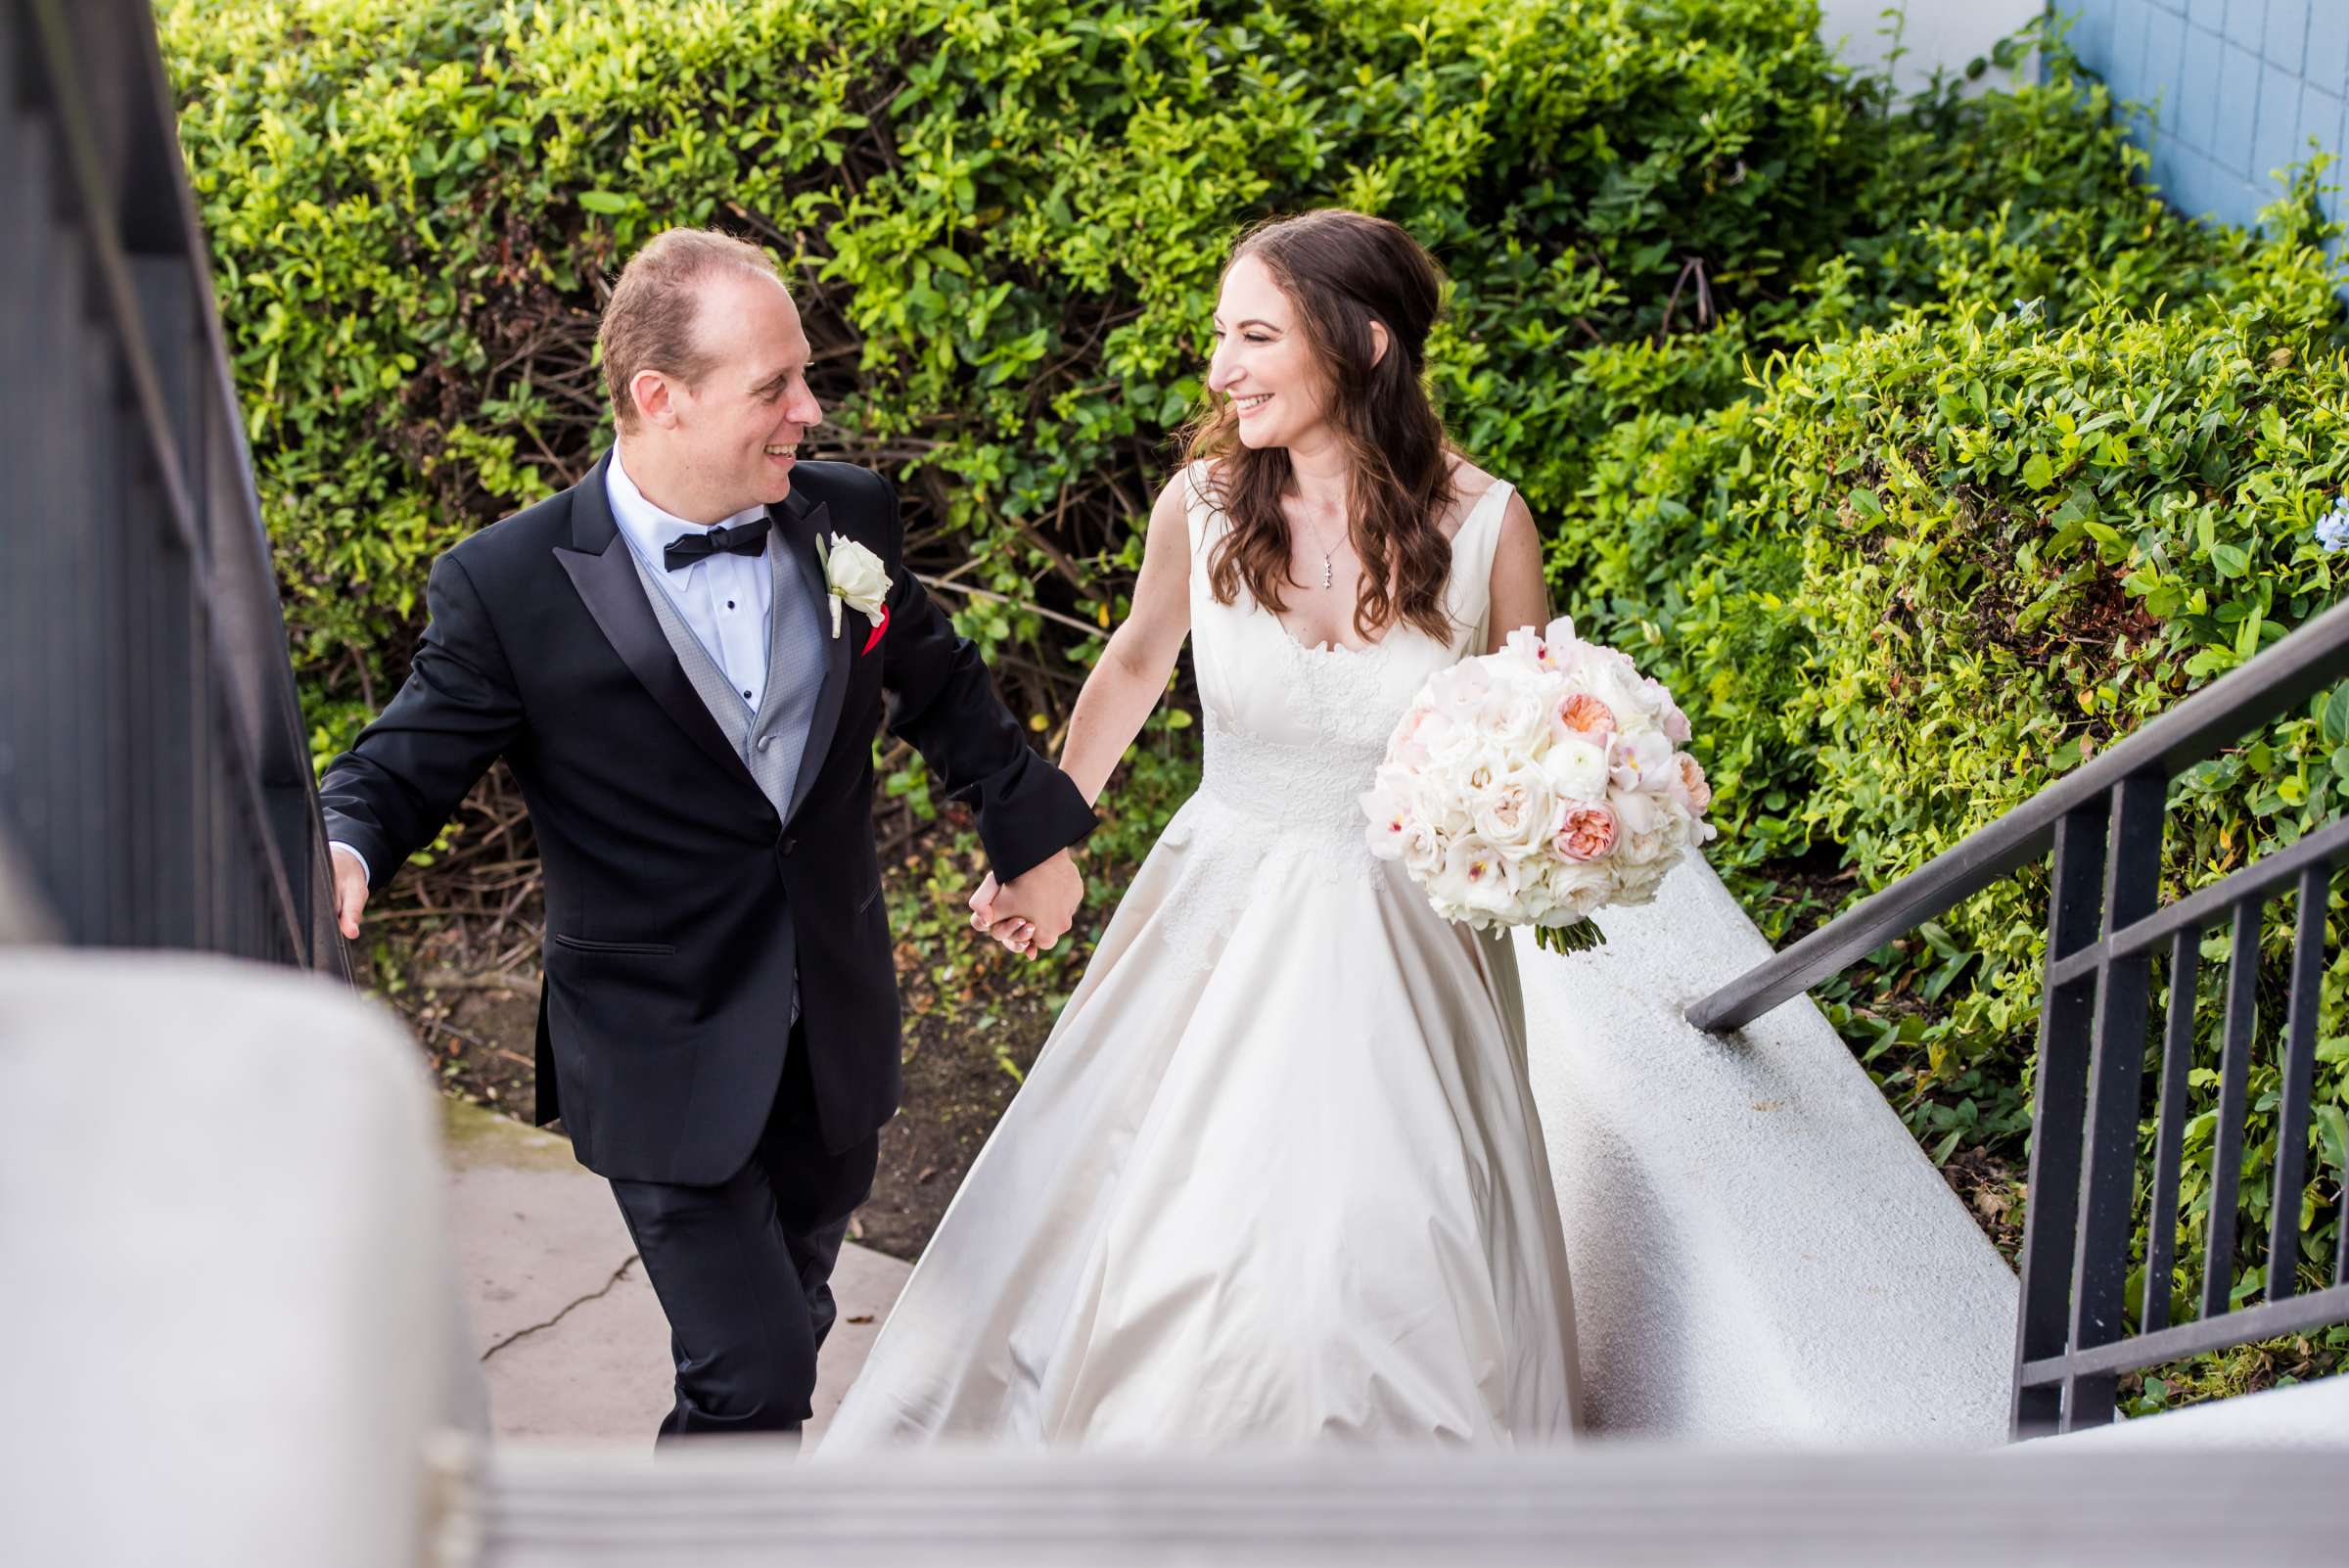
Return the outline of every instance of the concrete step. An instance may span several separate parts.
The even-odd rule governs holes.
[[[808,1463],[741,1444],[666,1457],[557,1455],[511,1444],[492,1455],[450,1524],[484,1568],[621,1568],[820,1562],[830,1568],[1093,1568],[1097,1565],[1733,1565],[1737,1568],[2070,1568],[2336,1561],[2349,1522],[2349,1494],[2336,1483],[2340,1453],[2046,1453],[2024,1464],[1981,1453],[1917,1455],[1867,1450],[1769,1450],[1594,1443],[1542,1453],[1288,1451],[1208,1456],[916,1451]]]
[[[2056,1452],[2162,1449],[2227,1449],[2349,1448],[2349,1375],[2337,1375],[2201,1404],[2064,1434],[2053,1434],[2014,1444],[2004,1452],[2022,1456]]]
[[[576,1164],[567,1139],[453,1098],[443,1108],[450,1219],[474,1341],[487,1380],[492,1427],[498,1438],[646,1448],[672,1400],[668,1327],[606,1182]],[[805,1435],[812,1443],[856,1373],[908,1271],[907,1265],[852,1243],[846,1246],[833,1281],[842,1315],[821,1354],[813,1418]]]

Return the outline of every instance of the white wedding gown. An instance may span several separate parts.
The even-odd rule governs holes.
[[[1219,606],[1207,586],[1207,547],[1227,520],[1200,500],[1192,476],[1190,630],[1206,736],[1205,775],[1137,872],[1045,1046],[944,1218],[818,1450],[825,1455],[936,1439],[1143,1449],[1299,1442],[1536,1444],[1570,1440],[1582,1403],[1568,1268],[1548,1161],[1528,1082],[1523,1010],[1511,943],[1441,920],[1405,875],[1368,855],[1360,805],[1391,730],[1428,674],[1485,647],[1491,561],[1508,485],[1480,496],[1456,534],[1447,597],[1458,629],[1448,644],[1403,625],[1367,651],[1306,647],[1249,598]]]

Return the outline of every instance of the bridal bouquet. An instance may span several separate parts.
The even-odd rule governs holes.
[[[1528,625],[1510,633],[1502,651],[1454,664],[1429,678],[1397,727],[1371,790],[1362,796],[1371,853],[1402,864],[1443,917],[1484,929],[1533,924],[1541,945],[1561,951],[1589,948],[1605,940],[1589,918],[1599,907],[1646,902],[1686,847],[1719,835],[1701,816],[1712,798],[1701,767],[1679,744],[1690,738],[1687,719],[1659,681],[1640,675],[1627,655],[1576,638],[1570,618],[1538,632]]]

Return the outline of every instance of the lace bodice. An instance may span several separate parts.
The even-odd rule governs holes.
[[[1367,788],[1384,754],[1387,738],[1411,694],[1405,691],[1402,704],[1390,703],[1379,650],[1363,653],[1298,649],[1291,669],[1299,710],[1315,721],[1312,736],[1267,733],[1248,726],[1211,704],[1206,715],[1202,789],[1225,806],[1288,832],[1359,839],[1363,820],[1358,797]]]
[[[1280,622],[1242,591],[1232,605],[1218,604],[1208,582],[1209,548],[1229,524],[1206,491],[1200,468],[1188,473],[1192,547],[1191,636],[1207,740],[1202,793],[1283,832],[1359,841],[1363,824],[1359,796],[1369,787],[1392,731],[1430,673],[1482,648],[1487,635],[1490,568],[1507,484],[1497,484],[1475,503],[1455,535],[1446,604],[1455,625],[1450,641],[1440,642],[1412,626],[1397,624],[1369,649],[1302,646]]]
[[[1371,785],[1394,728],[1429,674],[1483,647],[1488,635],[1488,586],[1494,541],[1508,486],[1497,484],[1477,502],[1455,535],[1446,603],[1455,624],[1452,638],[1442,643],[1411,626],[1395,626],[1367,650],[1305,646],[1243,590],[1232,605],[1218,604],[1208,584],[1209,548],[1228,523],[1201,490],[1191,471],[1191,645],[1201,700],[1205,752],[1201,788],[1170,824],[1162,842],[1192,861],[1162,915],[1172,945],[1198,965],[1212,965],[1254,881],[1263,870],[1321,883],[1352,879],[1374,891],[1387,885],[1386,869],[1367,850],[1360,797]]]

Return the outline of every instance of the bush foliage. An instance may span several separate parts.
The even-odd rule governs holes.
[[[1149,498],[1172,462],[1168,436],[1197,405],[1216,270],[1234,228],[1260,213],[1340,203],[1391,215],[1430,244],[1454,280],[1430,370],[1461,445],[1522,487],[1543,528],[1556,602],[1672,684],[1693,715],[1726,830],[1715,859],[1775,938],[1793,917],[1782,889],[1841,866],[1853,897],[1912,868],[2332,601],[2334,563],[2310,529],[2349,484],[2349,360],[2310,173],[2258,236],[2185,222],[2151,194],[2106,95],[2050,37],[2039,76],[1969,98],[1945,85],[1906,103],[1825,54],[1811,0],[1405,0],[1269,6],[1248,0],[753,0],[626,4],[575,0],[166,0],[161,15],[318,750],[338,748],[396,682],[416,631],[425,560],[463,533],[576,478],[610,436],[592,353],[594,318],[616,261],[667,223],[715,223],[766,242],[791,267],[815,347],[832,453],[890,472],[907,495],[914,557],[1046,732],[1126,602]],[[2047,877],[2035,869],[1991,890],[1826,990],[1821,998],[1937,1159],[1968,1146],[2019,1160],[2026,1134]],[[2329,818],[2349,793],[2349,698],[2323,701],[2178,782],[2164,893],[2196,887]],[[2349,967],[2326,978],[2320,1120],[2303,1267],[2327,1259],[2349,1136]],[[1137,856],[1194,774],[1172,708],[1112,806],[1111,859]],[[2267,1053],[2255,1072],[2238,1290],[2258,1286],[2275,1083]],[[945,951],[959,873],[950,847],[899,929]],[[2272,1003],[2289,922],[2271,920],[2263,970]],[[2206,1199],[2207,1160],[2188,1168],[2188,1225]],[[2205,967],[2204,1040],[2215,1040],[2215,968]],[[918,805],[923,780],[908,763],[889,787]]]
[[[1427,240],[1460,283],[1445,379],[1497,460],[1554,446],[1576,344],[1640,342],[1762,298],[1841,239],[1834,194],[1860,176],[1870,90],[1845,81],[1812,40],[1806,0],[1695,0],[1676,5],[1377,0],[1276,8],[1228,0],[997,5],[959,0],[749,0],[736,4],[484,4],[480,0],[178,0],[162,13],[191,165],[210,234],[302,670],[325,741],[345,736],[403,668],[425,561],[459,534],[574,479],[609,436],[591,359],[594,316],[614,263],[659,226],[717,222],[769,242],[798,274],[840,454],[893,472],[910,488],[923,553],[985,639],[1069,650],[1026,605],[1099,626],[1118,614],[1119,569],[1169,461],[1166,437],[1197,400],[1217,268],[1235,224],[1258,212],[1338,202],[1388,212]],[[1553,459],[1524,477],[1552,509],[1565,504],[1575,464]]]

